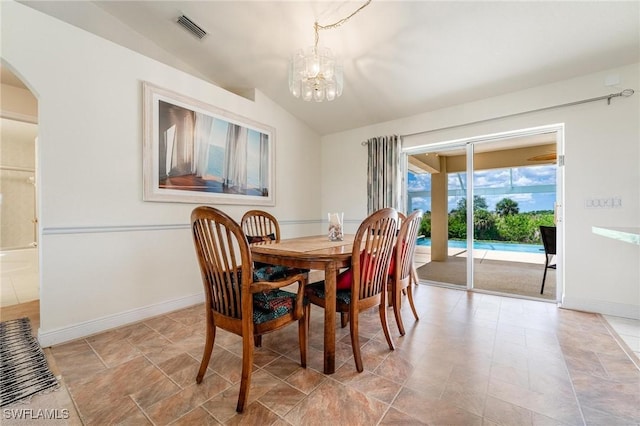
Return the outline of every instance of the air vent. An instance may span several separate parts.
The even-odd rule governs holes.
[[[191,20],[191,19],[184,15],[182,15],[177,19],[177,23],[179,24],[199,39],[204,38],[207,34],[207,32]]]

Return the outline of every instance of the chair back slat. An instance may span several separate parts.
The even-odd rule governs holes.
[[[378,295],[386,290],[388,273],[392,250],[396,238],[398,222],[398,214],[394,209],[386,208],[377,211],[364,220],[360,226],[355,236],[352,257],[352,264],[354,280],[352,288],[352,296],[360,300],[367,299]]]
[[[204,206],[195,209],[192,213],[192,228],[193,236],[204,285],[207,304],[216,312],[229,318],[242,319],[242,293],[243,286],[248,289],[252,276],[251,257],[247,242],[240,226],[224,213],[210,207]]]
[[[412,271],[413,262],[416,246],[418,232],[422,218],[423,212],[420,210],[416,210],[407,217],[401,219],[401,224],[395,249],[395,269],[396,279],[405,280],[411,275]]]

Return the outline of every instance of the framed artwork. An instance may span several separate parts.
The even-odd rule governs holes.
[[[275,129],[213,106],[143,81],[144,116],[143,167],[143,200],[148,201],[217,204],[275,205],[274,182]]]

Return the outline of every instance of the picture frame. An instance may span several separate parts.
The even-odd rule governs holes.
[[[143,153],[143,201],[212,204],[227,204],[271,206],[275,205],[275,128],[257,122],[209,104],[160,87],[148,82],[143,82],[143,118],[144,122]]]

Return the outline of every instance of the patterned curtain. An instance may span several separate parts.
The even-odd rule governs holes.
[[[400,155],[401,141],[398,135],[371,138],[367,141],[368,151],[368,182],[367,186],[368,204],[368,215],[382,208],[389,207],[399,209],[400,205],[401,180],[400,169]]]

